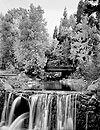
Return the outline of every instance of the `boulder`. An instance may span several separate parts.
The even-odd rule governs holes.
[[[89,91],[92,91],[97,92],[95,91],[100,91],[100,79],[98,79],[94,81],[88,86],[87,90]]]

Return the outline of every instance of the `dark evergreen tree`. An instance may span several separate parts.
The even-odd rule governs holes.
[[[65,20],[67,17],[67,11],[66,6],[63,13],[63,16]]]
[[[81,22],[84,11],[84,4],[83,0],[80,0],[79,4],[78,2],[77,13],[77,23],[80,23]]]
[[[55,63],[59,66],[65,66],[70,63],[67,62],[69,62],[68,59],[70,58],[68,58],[70,54],[70,37],[71,31],[70,26],[74,24],[73,23],[74,19],[70,18],[70,20],[68,19],[67,14],[67,10],[65,7],[63,14],[63,18],[61,18],[60,25],[59,24],[59,28],[58,30],[56,26],[54,32],[53,37],[54,38],[58,40],[58,44],[56,48],[55,48],[53,52],[54,58],[56,55],[57,63]]]
[[[53,35],[53,39],[57,38],[58,33],[58,29],[56,25],[54,31]]]
[[[100,10],[100,0],[85,0],[85,4],[84,13],[87,13],[88,15],[89,16],[95,12],[98,12],[99,14]]]

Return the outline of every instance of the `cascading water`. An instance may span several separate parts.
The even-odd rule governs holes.
[[[16,98],[15,99],[12,104],[11,109],[11,111],[9,107],[10,101],[12,94],[13,93],[9,93],[8,97],[6,92],[5,97],[5,99],[4,106],[1,118],[0,126],[0,130],[20,130],[22,126],[22,124],[25,122],[23,121],[29,117],[29,112],[23,113],[16,118],[14,120],[14,112],[16,108],[16,107],[20,102],[22,97],[21,96],[21,95]]]
[[[35,111],[36,105],[38,98],[38,97],[39,96],[35,95],[31,97],[30,111],[29,118],[29,130],[32,130],[33,128],[33,122],[35,115]]]
[[[47,130],[48,128],[48,122],[47,124],[48,120],[48,115],[49,117],[48,113],[48,109],[50,101],[50,100],[52,97],[51,95],[45,94],[35,94],[37,95],[33,95],[31,98],[30,112],[29,123],[29,130],[35,129],[40,130]]]
[[[57,109],[58,107],[57,112],[57,117],[58,115],[57,122],[57,130],[76,130],[76,123],[75,125],[76,121],[76,98],[77,94],[69,94],[67,95],[59,96],[58,94],[57,99],[57,107],[58,105]]]
[[[20,96],[16,98],[13,102],[9,116],[8,125],[9,127],[13,121],[15,108],[17,104],[18,105],[19,104],[21,100],[21,96]]]
[[[22,125],[24,121],[24,120],[28,118],[29,113],[25,113],[21,115],[14,120],[10,126],[2,125],[0,125],[0,130],[21,130],[22,129]]]
[[[14,111],[16,110],[16,106],[21,106],[18,104],[23,102],[22,101],[23,96],[21,94],[14,100],[12,105],[11,108],[8,120],[8,124],[6,124],[6,129],[7,128],[10,128],[7,130],[16,130],[16,129],[20,130],[23,122],[25,124],[24,120],[27,118],[28,119],[27,130],[76,130],[76,105],[77,93],[73,92],[73,93],[68,92],[68,93],[57,92],[51,91],[53,92],[46,91],[44,92],[35,92],[27,98],[26,102],[28,102],[29,106],[29,113],[23,113],[19,116],[16,118],[14,118]],[[1,122],[1,124],[0,128],[5,128],[5,127],[2,127],[3,122]],[[9,95],[9,99],[10,101],[10,97]],[[7,108],[6,110],[8,110]],[[4,129],[0,129],[2,130]],[[9,104],[9,101],[8,102]],[[24,111],[24,108],[23,109]]]
[[[8,97],[8,101],[7,98],[7,94],[5,94],[5,99],[4,106],[1,118],[1,123],[3,120],[4,122],[5,120],[7,125],[7,120],[9,115],[8,116],[9,112],[9,104],[12,94],[13,93],[9,93]]]

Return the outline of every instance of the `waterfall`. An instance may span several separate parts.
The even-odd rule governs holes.
[[[15,98],[13,102],[10,110],[10,114],[7,113],[9,112],[6,112],[9,117],[8,119],[8,123],[4,125],[3,119],[2,118],[0,126],[1,130],[7,130],[5,129],[12,130],[19,130],[21,129],[21,125],[24,124],[25,126],[25,120],[27,117],[28,121],[27,128],[23,128],[29,130],[76,130],[76,107],[77,93],[73,92],[74,93],[66,92],[67,93],[52,91],[53,92],[47,91],[35,92],[30,94],[32,95],[28,96],[24,97],[24,96],[22,93],[17,96],[17,98]],[[14,115],[16,114],[15,111],[17,110],[16,107],[20,107],[19,103],[20,105],[21,103],[25,103],[26,102],[22,102],[22,98],[25,98],[25,101],[28,102],[29,106],[29,111],[27,111],[21,114],[17,117],[15,119]],[[9,110],[9,104],[11,97],[12,94],[9,94],[7,102],[5,102],[6,106],[6,110]],[[5,110],[5,108],[4,107],[3,114]],[[24,106],[28,107],[24,104],[21,106],[25,105]],[[24,107],[23,110],[25,109]]]
[[[35,111],[36,105],[38,98],[38,96],[37,95],[33,95],[31,98],[30,110],[29,119],[29,130],[32,130],[33,128],[33,122],[35,115]]]
[[[63,119],[62,121],[63,116],[62,118],[63,115],[62,110],[62,98],[64,97],[57,95],[57,107],[58,105],[57,110],[57,128],[58,130],[62,130],[63,126],[62,128]]]
[[[59,96],[58,94],[57,99],[57,130],[76,130],[76,94],[66,94],[68,95]]]
[[[48,118],[49,114],[48,116],[49,104],[52,97],[52,95],[42,94],[36,94],[38,95],[33,95],[31,98],[30,112],[29,121],[29,130],[35,129],[34,130],[36,129],[41,130],[47,130],[48,126]]]
[[[9,104],[12,94],[13,93],[9,93],[8,97],[8,101],[7,98],[7,94],[5,94],[5,99],[3,111],[2,110],[1,122],[4,121],[6,121],[6,125],[7,124],[9,113]]]
[[[14,113],[16,105],[18,105],[19,104],[21,100],[21,96],[18,96],[13,102],[12,107],[11,105],[11,110],[9,115],[8,126],[10,126],[12,122],[14,117]]]
[[[4,126],[4,125],[0,127],[0,130],[20,130],[25,119],[28,118],[29,113],[25,113],[21,115],[15,119],[13,123],[9,126]]]

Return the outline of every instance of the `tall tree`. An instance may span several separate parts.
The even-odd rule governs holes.
[[[54,31],[53,35],[53,39],[57,38],[58,33],[58,29],[56,25]]]
[[[1,37],[1,50],[2,56],[1,54],[2,63],[5,67],[4,66],[4,70],[7,66],[7,64],[14,64],[14,53],[13,48],[14,36],[13,38],[14,33],[11,26],[10,16],[6,14],[2,22],[1,23],[0,31]]]
[[[54,51],[53,50],[54,57],[56,57],[57,64],[59,64],[59,66],[63,66],[61,65],[66,66],[68,63],[68,59],[70,58],[68,58],[70,54],[70,39],[71,29],[70,27],[72,23],[73,25],[74,18],[72,21],[71,17],[69,21],[67,14],[67,10],[65,7],[63,14],[63,18],[61,18],[59,29],[55,28],[54,33],[55,38],[58,40],[58,44]]]
[[[84,4],[83,0],[80,0],[78,4],[77,11],[77,23],[80,23],[84,12]]]
[[[44,12],[40,6],[36,7],[32,5],[31,3],[30,8],[27,12],[27,14],[28,14],[26,18],[21,20],[19,26],[20,34],[18,39],[16,43],[15,50],[15,54],[18,61],[25,69],[33,69],[30,71],[37,71],[45,66],[46,61],[45,52],[48,45],[48,36],[46,28],[46,23],[44,17],[43,19],[43,14]]]
[[[1,58],[4,65],[5,65],[4,68],[7,68],[8,64],[12,64],[14,66],[18,68],[19,66],[25,69],[30,68],[35,68],[32,70],[36,70],[38,67],[38,70],[44,67],[46,62],[45,52],[49,45],[48,42],[48,34],[47,32],[45,19],[43,17],[44,10],[39,6],[37,7],[33,6],[33,4],[31,4],[29,10],[23,8],[13,9],[9,10],[3,17],[1,14],[0,21],[0,60]]]

